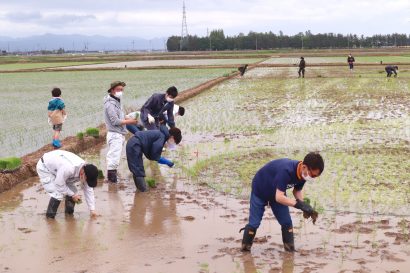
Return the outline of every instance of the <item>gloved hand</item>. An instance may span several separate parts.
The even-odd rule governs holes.
[[[151,124],[155,123],[155,119],[152,115],[148,114],[148,122]]]
[[[171,161],[163,157],[161,157],[158,161],[159,165],[160,164],[166,165],[171,168],[174,166],[174,163]]]
[[[307,214],[312,214],[314,211],[312,207],[308,204],[298,199],[297,198],[296,203],[294,207],[303,211],[304,212],[309,213]]]

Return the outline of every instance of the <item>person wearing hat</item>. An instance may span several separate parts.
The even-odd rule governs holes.
[[[158,130],[160,125],[160,121],[166,121],[169,127],[175,127],[174,113],[174,99],[178,96],[178,92],[177,87],[173,86],[169,87],[165,93],[156,93],[151,96],[144,104],[141,109],[141,119],[145,128],[148,130]],[[167,119],[165,120],[163,112],[167,112]]]
[[[81,197],[77,192],[76,182],[81,182],[86,202],[90,211],[91,216],[93,217],[97,215],[95,211],[95,201],[93,188],[97,186],[98,171],[97,167],[91,164],[88,164],[78,156],[70,152],[62,150],[56,150],[44,154],[38,162],[36,168],[41,183],[45,191],[51,196],[45,217],[54,219],[61,201],[62,201],[65,196],[65,213],[71,215],[74,213],[74,209],[76,202],[78,205],[82,201]]]
[[[161,156],[165,144],[170,149],[174,149],[182,140],[181,130],[175,127],[168,129],[167,125],[161,124],[159,130],[153,130],[139,131],[134,134],[134,136],[129,139],[126,146],[126,152],[128,165],[129,169],[133,175],[133,179],[136,186],[139,191],[143,192],[147,191],[147,186],[145,180],[145,171],[143,161],[143,154],[148,160],[156,161],[160,164],[166,165],[170,168],[174,166],[173,162]]]
[[[302,57],[300,58],[299,67],[298,76],[300,79],[301,75],[303,79],[305,75],[305,71],[306,63],[304,59],[304,57]]]
[[[106,156],[107,168],[107,180],[112,183],[117,183],[117,172],[120,162],[121,155],[126,133],[127,135],[126,125],[132,125],[137,124],[137,120],[130,118],[126,118],[122,109],[121,100],[126,84],[120,81],[111,82],[110,88],[108,91],[108,95],[104,99],[104,113],[105,123],[107,130],[107,139],[108,151]]]

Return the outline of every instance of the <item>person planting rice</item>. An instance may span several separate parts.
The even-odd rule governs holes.
[[[182,138],[181,131],[175,127],[168,129],[166,125],[160,125],[160,130],[140,131],[136,132],[134,136],[129,139],[126,146],[126,152],[128,165],[129,169],[133,175],[133,179],[137,189],[143,192],[147,191],[147,186],[145,180],[145,171],[143,161],[143,154],[148,159],[171,167],[175,166],[173,162],[165,158],[161,157],[162,152],[165,145],[170,149],[172,149],[181,142]]]
[[[122,109],[121,100],[126,84],[120,81],[111,82],[110,88],[108,91],[109,94],[104,98],[104,113],[105,123],[107,130],[107,139],[108,151],[106,156],[107,166],[107,180],[112,183],[117,183],[117,172],[120,162],[121,155],[126,133],[127,135],[126,125],[130,125],[137,124],[137,120],[132,118],[126,118]]]
[[[135,112],[130,113],[125,117],[137,119],[138,123],[137,125],[126,125],[127,130],[131,133],[134,134],[139,131],[143,131],[145,129],[140,118],[140,110]],[[184,116],[185,112],[185,108],[181,106],[174,104],[173,115],[174,113],[174,119],[179,116]],[[164,121],[162,119],[162,123],[166,124],[168,117],[167,112],[166,110],[163,114]],[[160,122],[161,124],[161,119]]]
[[[240,71],[240,76],[244,76],[245,72],[246,73],[248,67],[247,63],[246,65],[240,66],[238,69],[239,73]]]
[[[305,71],[306,63],[303,56],[302,58],[301,56],[299,64],[298,76],[299,74],[298,78],[300,78],[302,76],[303,79],[305,75]]]
[[[176,87],[172,86],[167,90],[165,94],[156,93],[151,96],[141,108],[141,119],[145,128],[148,130],[158,130],[160,125],[160,120],[165,120],[163,112],[167,112],[167,117],[166,122],[171,128],[175,127],[174,114],[174,100],[178,95],[178,91]]]
[[[303,202],[303,194],[302,190],[306,182],[313,182],[316,177],[320,176],[324,169],[324,163],[323,159],[319,153],[311,152],[305,156],[303,161],[292,160],[284,158],[271,161],[259,170],[254,177],[252,183],[252,188],[250,202],[249,223],[243,228],[244,232],[242,243],[242,251],[250,251],[256,232],[260,225],[266,206],[269,204],[273,213],[281,227],[283,244],[285,250],[291,252],[295,251],[292,219],[289,212],[289,207],[294,207],[303,211],[305,217],[312,217],[313,221],[317,218],[317,214],[309,204]],[[286,190],[293,188],[294,200],[286,196]]]
[[[348,61],[350,71],[353,72],[355,59],[351,54],[349,54],[347,59],[347,63]]]
[[[73,153],[62,150],[57,150],[51,152],[45,153],[37,163],[36,168],[41,183],[46,192],[51,196],[45,217],[54,219],[58,208],[63,198],[65,197],[65,213],[71,215],[74,213],[74,208],[76,203],[81,203],[81,197],[77,192],[76,182],[81,182],[86,202],[89,208],[91,216],[93,217],[97,215],[95,211],[95,201],[93,188],[97,185],[98,170],[96,166],[87,163],[82,159]]]
[[[398,66],[395,66],[389,65],[385,67],[385,70],[387,74],[387,77],[392,77],[390,76],[394,73],[395,74],[394,77],[397,77],[398,73],[397,75]]]

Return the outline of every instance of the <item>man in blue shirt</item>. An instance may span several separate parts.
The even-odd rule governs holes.
[[[250,251],[257,230],[260,225],[266,205],[269,204],[275,217],[281,226],[282,232],[282,237],[285,250],[291,252],[295,251],[292,220],[289,211],[290,206],[301,210],[310,216],[314,211],[310,205],[302,201],[303,197],[302,189],[306,181],[313,182],[316,177],[320,176],[324,169],[324,163],[323,159],[319,153],[310,152],[302,161],[287,159],[279,159],[271,161],[259,170],[256,174],[252,182],[252,189],[250,201],[250,210],[249,223],[240,231],[244,230],[244,234],[242,242],[242,251]],[[293,194],[296,200],[286,197],[286,190],[293,188]]]

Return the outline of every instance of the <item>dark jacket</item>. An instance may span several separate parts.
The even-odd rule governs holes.
[[[165,98],[165,94],[155,93],[148,99],[141,109],[141,119],[144,123],[148,123],[148,113],[155,118],[157,122],[160,120],[165,120],[163,112],[167,111],[167,123],[171,128],[176,126],[175,124],[173,112],[174,102],[167,102]]]
[[[349,56],[347,59],[347,61],[350,65],[350,63],[354,63],[355,61],[354,57],[353,56]]]
[[[306,67],[306,63],[305,60],[301,60],[300,59],[299,68],[304,69]]]
[[[157,161],[160,159],[164,145],[170,136],[168,128],[164,125],[162,125],[159,130],[144,131],[140,131],[136,132],[134,136],[128,141],[139,141],[139,146],[141,147],[142,151],[146,158],[150,160]]]
[[[394,66],[390,65],[389,65],[385,67],[385,71],[389,73],[390,71],[390,73],[394,73],[397,74],[396,69]]]

